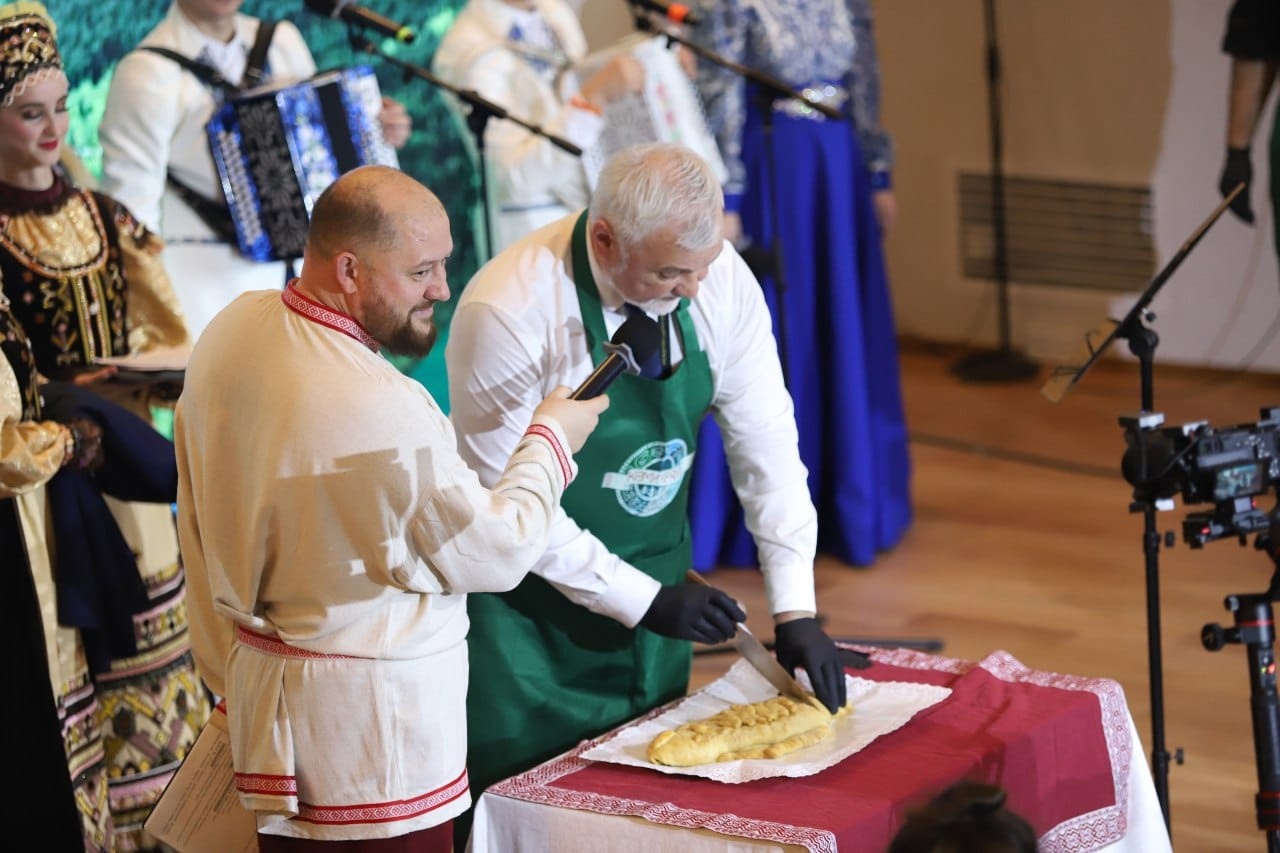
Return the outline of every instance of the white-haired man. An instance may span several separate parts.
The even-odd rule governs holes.
[[[738,491],[759,548],[780,661],[806,669],[821,700],[833,710],[845,702],[843,671],[834,646],[816,622],[813,572],[817,520],[798,453],[792,405],[783,382],[768,312],[757,281],[722,235],[723,197],[719,182],[706,163],[686,147],[657,143],[625,149],[605,165],[588,209],[545,226],[500,253],[469,282],[457,307],[446,351],[453,419],[463,455],[486,482],[496,479],[544,389],[580,383],[604,357],[602,345],[637,307],[659,325],[661,363],[654,378],[626,374],[609,386],[610,409],[577,457],[582,474],[563,498],[548,550],[521,585],[509,593],[471,597],[471,684],[468,696],[469,769],[477,791],[686,691],[691,665],[691,640],[714,643],[731,637],[743,611],[726,593],[684,580],[691,561],[688,518],[688,472],[701,419],[710,410],[720,423]]]

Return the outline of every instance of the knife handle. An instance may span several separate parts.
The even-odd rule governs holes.
[[[700,573],[693,569],[689,569],[686,573],[686,579],[691,582],[710,587],[712,586]]]
[[[700,573],[690,568],[686,573],[686,579],[690,582],[709,588],[717,588],[703,577]],[[746,630],[745,622],[737,622],[739,628]],[[772,643],[765,644],[766,648],[771,648]],[[740,603],[738,606],[742,609],[745,615],[745,610]]]
[[[836,647],[842,664],[845,668],[858,669],[866,669],[872,665],[872,660],[868,654],[850,648]],[[691,569],[686,572],[686,580],[709,587],[713,586],[697,571]],[[763,643],[766,649],[773,650],[774,643]]]

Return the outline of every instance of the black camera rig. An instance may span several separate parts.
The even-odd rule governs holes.
[[[1275,634],[1273,602],[1280,599],[1280,501],[1267,510],[1257,507],[1257,499],[1280,481],[1280,407],[1262,409],[1258,422],[1214,429],[1203,421],[1179,427],[1161,428],[1162,415],[1152,414],[1120,418],[1127,440],[1121,468],[1126,480],[1134,486],[1135,507],[1172,508],[1172,498],[1179,494],[1186,505],[1213,503],[1212,510],[1191,513],[1183,520],[1182,537],[1193,548],[1201,548],[1208,542],[1234,535],[1243,546],[1250,532],[1256,534],[1254,546],[1268,555],[1274,565],[1270,584],[1264,592],[1227,595],[1223,604],[1235,619],[1231,628],[1210,622],[1200,629],[1203,648],[1215,652],[1233,644],[1245,646],[1249,673],[1256,767],[1259,787],[1255,800],[1258,827],[1265,832],[1268,853],[1280,853],[1280,696],[1274,650]]]
[[[1263,408],[1258,422],[1213,429],[1205,420],[1161,429],[1162,416],[1158,414],[1119,418],[1125,430],[1126,447],[1121,466],[1124,477],[1134,488],[1135,500],[1155,502],[1160,509],[1172,508],[1172,498],[1179,494],[1186,505],[1213,503],[1213,509],[1189,514],[1182,523],[1183,539],[1193,548],[1203,547],[1206,543],[1229,536],[1241,538],[1269,529],[1268,512],[1257,507],[1257,498],[1280,481],[1280,407]]]

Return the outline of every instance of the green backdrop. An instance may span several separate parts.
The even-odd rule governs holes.
[[[308,11],[301,0],[246,0],[241,11],[258,17],[292,21],[301,31],[321,69],[369,63],[376,70],[383,93],[404,103],[413,119],[414,132],[408,144],[398,153],[402,168],[433,189],[444,203],[451,217],[455,250],[449,266],[453,299],[436,312],[444,333],[458,293],[480,263],[476,239],[480,213],[477,175],[458,126],[435,87],[381,58],[354,51],[349,45],[346,25]],[[69,142],[93,173],[100,174],[101,156],[96,132],[116,61],[134,46],[164,17],[169,5],[165,0],[43,0],[59,27],[59,44],[71,84],[70,107],[72,118]],[[414,27],[419,36],[411,46],[384,40],[379,49],[399,60],[427,68],[436,47],[464,0],[378,0],[375,8],[381,14]],[[402,362],[398,366],[427,385],[441,405],[447,409],[447,390],[443,380],[443,337],[431,355],[419,362]]]

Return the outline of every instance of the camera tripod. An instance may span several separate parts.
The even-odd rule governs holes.
[[[1085,335],[1089,355],[1083,363],[1055,368],[1040,394],[1052,402],[1059,402],[1116,340],[1124,339],[1140,365],[1140,408],[1137,415],[1119,419],[1135,453],[1132,465],[1121,464],[1125,479],[1135,487],[1129,511],[1143,514],[1143,546],[1146,588],[1149,682],[1151,703],[1152,735],[1151,766],[1154,784],[1166,827],[1171,829],[1168,783],[1170,756],[1165,744],[1159,582],[1159,555],[1162,539],[1156,524],[1156,510],[1172,508],[1172,493],[1158,494],[1151,486],[1152,468],[1148,463],[1145,438],[1149,431],[1163,423],[1163,416],[1154,410],[1154,359],[1159,337],[1147,323],[1155,318],[1150,306],[1158,292],[1246,185],[1239,183],[1212,211],[1150,282],[1122,319],[1114,323],[1110,333],[1097,340],[1093,329]],[[1175,756],[1181,762],[1181,750]]]
[[[1245,645],[1249,670],[1255,757],[1259,788],[1256,797],[1257,826],[1266,833],[1268,853],[1280,853],[1280,699],[1278,695],[1274,649],[1275,633],[1272,602],[1280,595],[1280,553],[1272,544],[1272,534],[1268,532],[1259,534],[1254,546],[1268,553],[1275,567],[1267,591],[1260,593],[1231,594],[1225,598],[1224,605],[1234,616],[1234,627],[1225,628],[1217,623],[1205,624],[1201,631],[1202,644],[1207,651],[1219,651],[1229,644]],[[1277,510],[1272,509],[1271,520],[1278,523]]]

